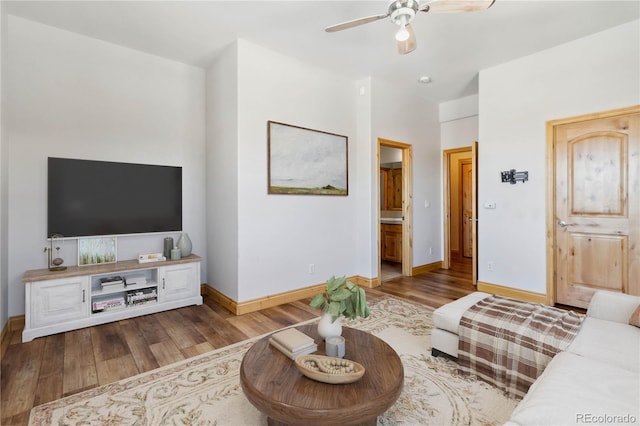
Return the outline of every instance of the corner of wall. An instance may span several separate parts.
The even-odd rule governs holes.
[[[207,255],[208,275],[206,281],[219,292],[237,301],[238,295],[238,178],[238,154],[237,150],[238,126],[238,53],[240,39],[226,48],[206,70],[206,146],[205,150],[206,162],[206,186]]]
[[[0,329],[4,329],[8,319],[8,270],[7,272],[8,258],[7,252],[8,244],[8,185],[7,172],[8,166],[5,129],[5,115],[6,65],[6,59],[7,51],[6,47],[7,33],[7,16],[5,2],[0,2]]]

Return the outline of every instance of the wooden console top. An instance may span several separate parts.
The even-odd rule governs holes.
[[[105,274],[138,269],[146,269],[168,265],[196,262],[201,261],[201,257],[194,254],[188,256],[177,260],[171,260],[143,263],[139,263],[137,259],[128,260],[112,263],[82,266],[69,266],[66,270],[58,271],[51,271],[47,268],[30,270],[25,272],[22,279],[23,283],[49,280],[54,279],[88,275]]]

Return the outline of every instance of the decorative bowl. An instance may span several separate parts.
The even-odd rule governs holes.
[[[357,362],[341,358],[316,355],[303,355],[295,359],[296,366],[306,377],[320,382],[332,384],[341,384],[352,383],[360,379],[365,374],[365,368]]]

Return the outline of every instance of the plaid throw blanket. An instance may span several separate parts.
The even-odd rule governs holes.
[[[459,346],[458,365],[461,373],[475,376],[502,389],[508,396],[521,398],[557,353],[565,349],[577,334],[584,316],[573,312],[538,304],[530,303],[497,296],[491,296],[480,301],[464,313],[459,326]]]

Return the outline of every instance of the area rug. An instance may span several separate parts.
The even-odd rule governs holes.
[[[35,407],[31,412],[29,422],[32,426],[47,425],[267,425],[267,418],[251,405],[245,397],[239,382],[239,368],[244,354],[258,337],[116,382]],[[430,339],[432,327],[432,309],[387,295],[370,303],[371,313],[370,318],[347,321],[343,325],[370,332],[384,340],[399,354],[404,366],[405,377],[403,390],[397,402],[378,418],[378,425],[485,425],[502,424],[508,419],[518,401],[504,396],[500,391],[481,381],[458,375],[456,363],[442,358],[433,358],[430,354]]]

